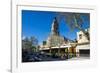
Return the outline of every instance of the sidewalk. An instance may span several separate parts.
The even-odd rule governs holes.
[[[68,59],[68,61],[73,60],[87,60],[91,58],[89,57],[73,57],[75,58]]]

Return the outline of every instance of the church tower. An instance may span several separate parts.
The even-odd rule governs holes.
[[[59,36],[59,25],[56,17],[55,17],[52,24],[51,31],[51,35],[54,35]]]
[[[65,42],[64,37],[61,37],[59,31],[59,25],[56,17],[55,17],[52,23],[51,31],[51,35],[48,37],[47,42],[47,46],[49,47],[53,47],[61,45]]]

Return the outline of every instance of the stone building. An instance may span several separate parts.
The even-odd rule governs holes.
[[[46,44],[45,45],[41,45],[41,46],[40,50],[44,51],[48,53],[62,54],[64,54],[64,53],[69,51],[67,50],[71,47],[68,39],[64,37],[61,36],[59,32],[59,26],[58,22],[56,18],[54,18],[52,25],[50,34],[47,39],[46,42]]]
[[[87,35],[86,37],[86,34],[81,31],[80,31],[78,32],[77,33],[77,41],[76,52],[79,53],[79,56],[88,57],[90,56],[90,40],[87,38],[91,36]],[[90,34],[90,30],[88,29],[85,30],[86,33]]]
[[[51,31],[51,33],[47,40],[47,45],[50,47],[54,47],[62,45],[67,43],[68,40],[60,35],[59,32],[59,25],[56,18],[53,20]]]
[[[51,32],[46,41],[45,40],[46,44],[45,45],[41,45],[40,50],[45,51],[50,53],[51,52],[60,53],[73,54],[79,56],[89,57],[90,55],[90,41],[89,37],[91,37],[89,35],[90,31],[91,30],[87,29],[85,31],[86,34],[85,34],[81,31],[77,32],[77,42],[74,41],[74,42],[66,38],[61,36],[59,32],[59,25],[56,18],[54,18],[52,25]],[[86,37],[87,32],[88,34]]]

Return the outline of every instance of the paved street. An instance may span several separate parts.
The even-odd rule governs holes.
[[[85,60],[91,58],[89,56],[83,55],[79,57],[76,57],[76,56],[69,53],[69,55],[63,54],[59,56],[60,55],[55,54],[51,54],[43,52],[33,52],[35,53],[31,52],[27,52],[23,51],[22,60],[22,62],[35,62],[48,61],[62,61],[63,60],[70,61],[75,60],[73,61],[78,60]]]

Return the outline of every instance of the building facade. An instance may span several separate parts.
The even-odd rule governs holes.
[[[88,36],[90,38],[90,36],[81,31],[77,32],[77,41],[76,52],[79,54],[77,56],[89,57],[90,55],[90,40],[89,41]],[[90,34],[90,30],[88,29],[86,29],[85,32],[89,34]]]
[[[59,25],[56,18],[54,18],[52,25],[51,32],[46,41],[45,40],[45,45],[41,45],[40,50],[43,51],[50,53],[67,54],[67,55],[71,54],[77,56],[78,57],[82,56],[85,57],[89,57],[90,55],[90,41],[89,36],[90,38],[89,33],[90,35],[90,30],[88,29],[85,30],[85,33],[82,31],[77,32],[77,42],[73,42],[66,38],[61,36],[59,32]]]

